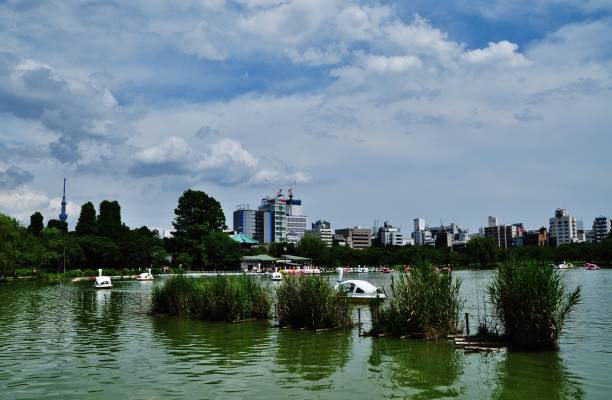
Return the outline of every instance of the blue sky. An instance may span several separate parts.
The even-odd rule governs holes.
[[[73,225],[82,202],[119,199],[127,224],[169,228],[178,196],[188,187],[204,190],[221,201],[229,224],[234,206],[243,202],[256,206],[261,198],[279,188],[294,187],[310,220],[329,219],[336,228],[388,220],[409,232],[414,217],[424,217],[432,225],[454,222],[474,230],[486,223],[487,215],[497,215],[505,222],[523,222],[529,227],[544,226],[556,207],[566,207],[588,226],[594,216],[611,213],[612,86],[612,3],[603,0],[481,1],[196,0],[179,2],[146,0],[128,2],[64,1],[60,2],[0,1],[0,211],[25,220],[37,209],[49,218],[57,215],[62,177],[68,178],[70,220]]]

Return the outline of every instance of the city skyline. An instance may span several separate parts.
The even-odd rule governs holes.
[[[160,0],[121,7],[106,3],[0,4],[0,212],[26,221],[33,212],[40,211],[47,220],[61,214],[61,179],[69,179],[66,210],[70,227],[74,227],[81,203],[119,200],[126,224],[170,230],[178,196],[188,187],[204,191],[221,201],[229,226],[235,204],[256,202],[279,187],[293,187],[306,204],[309,223],[323,218],[338,227],[371,226],[374,220],[387,220],[409,232],[414,218],[424,217],[430,226],[454,222],[474,232],[493,214],[506,223],[522,222],[529,228],[545,226],[556,208],[566,208],[588,228],[596,216],[611,214],[612,187],[606,184],[612,166],[611,149],[612,59],[612,8],[604,2],[542,2],[536,7],[503,0],[485,3],[456,1],[431,2],[303,0],[165,2]]]

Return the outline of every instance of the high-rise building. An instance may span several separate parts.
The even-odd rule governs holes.
[[[494,227],[500,225],[500,221],[499,217],[493,216],[489,216],[488,219],[488,227]]]
[[[453,241],[454,237],[452,233],[447,231],[445,227],[441,225],[441,227],[437,232],[435,238],[435,247],[438,248],[445,248],[452,247],[453,245]]]
[[[240,232],[245,234],[254,239],[257,235],[256,232],[256,211],[251,209],[248,204],[242,204],[237,206],[235,211],[233,213],[233,230],[236,232]]]
[[[414,229],[413,234],[414,244],[416,245],[420,245],[424,244],[425,237],[424,233],[427,229],[426,223],[424,219],[420,218],[415,218],[414,221]]]
[[[510,225],[499,225],[495,226],[489,226],[484,228],[484,233],[485,237],[492,238],[496,241],[498,247],[506,249],[511,247],[513,243],[513,228],[517,228]]]
[[[312,229],[305,231],[304,236],[313,236],[318,238],[325,243],[328,247],[332,247],[334,237],[334,233],[331,229],[331,225],[328,221],[318,220],[316,222],[311,224]]]
[[[280,189],[275,197],[267,197],[263,199],[256,213],[256,234],[255,239],[261,243],[267,243],[276,242],[278,243],[287,241],[287,228],[286,201]]]
[[[66,206],[67,205],[66,198],[66,178],[64,178],[63,190],[63,194],[61,204],[61,211],[59,215],[59,217],[60,221],[65,222],[67,221],[67,217]]]
[[[523,236],[523,246],[536,246],[543,247],[548,244],[548,230],[544,227],[542,227],[538,230],[526,231]]]
[[[348,246],[355,249],[360,249],[367,248],[371,247],[371,229],[366,229],[358,227],[349,228],[339,229],[335,230],[336,236],[341,236],[345,241]]]
[[[555,216],[549,220],[550,225],[549,228],[549,235],[552,242],[557,246],[562,245],[560,244],[574,243],[578,242],[577,222],[575,217],[571,216],[566,209],[559,208],[555,210]]]
[[[592,235],[594,243],[599,243],[606,239],[610,233],[611,229],[611,222],[609,218],[605,216],[601,216],[594,219],[592,229]]]
[[[313,230],[326,229],[331,229],[331,224],[327,221],[321,220],[317,220],[316,222],[311,224]]]
[[[388,221],[385,221],[382,227],[378,228],[377,236],[379,241],[381,245],[386,246],[402,246],[405,244],[403,235],[401,232],[400,228],[392,226]]]
[[[289,199],[286,200],[286,209],[287,231],[287,242],[297,244],[302,239],[307,228],[307,217],[303,215],[302,204],[302,200],[294,198],[291,188],[288,193]]]

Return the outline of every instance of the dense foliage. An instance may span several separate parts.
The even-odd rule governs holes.
[[[173,224],[174,229],[172,233],[173,237],[168,243],[169,248],[174,257],[179,261],[183,268],[202,269],[207,266],[207,257],[206,246],[203,239],[212,233],[221,231],[225,226],[225,217],[220,204],[217,200],[203,192],[189,189],[180,196],[177,207],[174,211],[175,217]],[[217,239],[208,237],[213,240]]]
[[[414,267],[410,273],[402,273],[398,281],[392,281],[390,298],[384,306],[381,301],[375,301],[370,304],[372,319],[372,331],[376,333],[390,333],[397,336],[410,335],[418,335],[430,339],[446,339],[447,335],[459,332],[459,316],[463,303],[459,293],[461,282],[457,279],[453,279],[451,274],[439,272],[430,264],[422,264]]]
[[[261,286],[251,278],[246,276],[227,276],[221,275],[209,278],[201,279],[190,278],[180,274],[169,278],[160,286],[156,286],[153,290],[152,301],[152,312],[157,313],[175,315],[189,315],[199,319],[211,321],[234,321],[238,320],[268,318],[271,307],[271,297],[267,290]]]
[[[350,314],[351,310],[349,300],[344,292],[335,289],[328,280],[319,276],[286,276],[281,284],[276,290],[277,309],[279,324],[283,326],[290,326],[294,328],[320,329],[348,327],[352,325]]]
[[[580,285],[571,292],[567,292],[567,288],[562,272],[547,265],[533,262],[507,262],[498,268],[493,281],[488,285],[487,290],[496,315],[500,321],[510,345],[517,348],[541,350],[558,348],[558,340],[567,317],[581,300],[581,290]]]

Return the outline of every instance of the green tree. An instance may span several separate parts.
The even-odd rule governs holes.
[[[226,233],[220,232],[212,232],[205,236],[202,242],[205,265],[206,269],[225,270],[234,270],[239,269],[241,257],[241,245],[229,237]]]
[[[111,201],[105,200],[100,203],[99,210],[99,214],[97,223],[98,235],[116,239],[124,231],[121,219],[121,207],[117,201]]]
[[[225,225],[225,218],[220,203],[212,197],[201,191],[196,191],[189,189],[183,193],[179,199],[177,208],[174,211],[175,215],[173,236],[170,247],[173,254],[187,253],[191,258],[190,266],[194,268],[202,268],[205,263],[202,242],[203,238],[212,232],[221,231]],[[186,258],[181,258],[186,262]]]
[[[310,258],[312,259],[315,265],[320,265],[323,261],[327,248],[325,243],[319,238],[314,236],[304,236],[300,241],[298,247],[298,251],[300,256]]]
[[[0,278],[14,275],[15,270],[18,266],[18,253],[17,248],[22,236],[21,228],[18,222],[14,219],[3,214],[0,214]]]
[[[36,212],[30,216],[30,224],[28,227],[28,231],[33,234],[35,235],[39,235],[43,229],[44,227],[42,214],[40,212]]]
[[[62,232],[66,232],[68,231],[68,227],[67,222],[59,220],[60,219],[50,219],[47,224],[47,228],[54,228]]]
[[[489,238],[475,237],[470,240],[467,245],[467,252],[471,262],[479,263],[484,266],[490,266],[495,264],[499,259],[499,248],[493,238]]]
[[[76,225],[75,230],[78,235],[91,235],[96,233],[97,229],[97,222],[96,211],[94,206],[91,202],[87,202],[82,205],[79,217]]]

